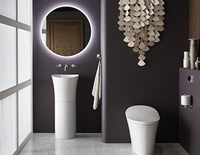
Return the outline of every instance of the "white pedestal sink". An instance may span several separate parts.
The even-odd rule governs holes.
[[[77,83],[79,75],[77,74],[53,74],[52,76],[54,89],[55,103],[55,137],[61,139],[70,139],[75,137],[76,135],[76,91]]]

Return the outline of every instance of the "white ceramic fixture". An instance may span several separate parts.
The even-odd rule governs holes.
[[[136,105],[138,106],[133,106],[127,109],[126,112],[125,112],[129,128],[130,136],[131,137],[132,149],[136,154],[141,155],[153,155],[154,149],[155,140],[156,136],[157,128],[160,118],[160,117],[157,111],[154,108],[147,106],[140,105],[142,106]]]
[[[76,93],[77,83],[79,75],[77,74],[53,74],[52,76],[54,89],[55,105],[55,137],[61,139],[70,139],[75,137],[76,135]]]

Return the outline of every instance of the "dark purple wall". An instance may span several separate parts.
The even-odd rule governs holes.
[[[191,108],[185,108],[179,104],[180,122],[180,127],[179,131],[180,139],[180,143],[190,155],[194,155],[199,154],[200,150],[199,143],[200,145],[200,135],[199,137],[200,125],[199,121],[200,115],[200,79],[200,71],[193,70],[180,68],[179,71],[179,95],[179,99],[181,98],[180,96],[184,94],[187,94],[192,96],[192,101],[193,107]],[[194,78],[194,82],[192,83],[188,83],[187,80],[188,76],[193,76]],[[180,104],[180,99],[179,102]]]
[[[123,40],[124,36],[122,32],[118,30],[118,18],[119,14],[118,5],[118,0],[102,0],[102,5],[101,22],[102,45],[103,81],[102,116],[102,136],[104,142],[130,142],[128,128],[125,116],[125,110],[132,105],[148,105],[153,107],[158,110],[161,118],[158,129],[156,142],[161,142],[170,143],[179,141],[179,68],[182,64],[183,54],[184,50],[188,50],[188,0],[179,0],[173,1],[169,0],[165,0],[165,31],[162,32],[160,37],[161,41],[153,46],[146,54],[147,59],[144,61],[147,63],[145,67],[140,67],[137,65],[138,59],[138,55],[131,50]]]
[[[78,73],[80,76],[78,81],[77,90],[77,132],[101,132],[101,106],[95,111],[92,109],[93,105],[93,98],[91,94],[93,83],[94,78],[98,62],[96,58],[96,54],[100,52],[100,6],[100,0],[58,0],[33,0],[33,63],[34,81],[33,85],[34,89],[33,104],[33,128],[34,132],[54,132],[54,101],[53,86],[51,76],[51,74],[59,73]],[[93,24],[93,38],[90,45],[84,53],[76,57],[70,58],[66,58],[58,57],[50,53],[44,46],[41,41],[40,36],[40,25],[46,13],[51,9],[59,5],[71,5],[82,8],[80,9],[88,14]],[[79,67],[73,69],[69,67],[66,72],[61,69],[54,67],[58,64],[68,64],[70,65],[74,63]]]
[[[130,142],[129,134],[125,116],[125,111],[129,106],[141,104],[149,105],[157,109],[161,118],[157,134],[157,142],[178,142],[179,134],[179,97],[178,76],[179,72],[178,68],[182,65],[183,51],[188,49],[188,0],[177,0],[175,1],[165,0],[165,31],[161,33],[161,41],[151,48],[147,53],[146,66],[140,68],[137,64],[139,56],[130,49],[123,40],[123,32],[118,30],[118,18],[119,14],[118,7],[118,0],[101,0],[101,9],[100,6],[100,0],[56,0],[34,0],[33,42],[34,72],[34,132],[54,132],[54,102],[52,81],[50,75],[54,73],[79,73],[80,77],[77,90],[77,132],[102,132],[103,142]],[[77,4],[84,8],[90,15],[94,24],[94,31],[95,35],[91,45],[81,56],[72,58],[64,58],[56,57],[48,52],[41,42],[39,31],[42,18],[48,9],[59,4],[69,3],[68,2]],[[93,98],[91,94],[92,87],[97,65],[96,54],[100,52],[100,32],[101,34],[101,45],[103,81],[102,112],[102,130],[101,127],[101,105],[96,112],[92,108]],[[70,68],[65,72],[61,69],[56,68],[55,65],[60,63],[63,64],[70,64],[74,63],[79,66],[74,69]],[[100,29],[100,9],[101,11],[101,32]]]

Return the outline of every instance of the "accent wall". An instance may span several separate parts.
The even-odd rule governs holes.
[[[130,142],[128,127],[125,115],[125,110],[129,107],[135,105],[148,105],[156,109],[160,115],[160,120],[158,128],[156,142],[161,142],[168,143],[179,142],[179,67],[182,66],[183,52],[188,49],[188,0],[180,0],[174,1],[168,0],[164,0],[165,4],[164,6],[166,14],[164,22],[165,24],[165,31],[161,32],[160,39],[161,41],[153,46],[146,54],[147,59],[145,60],[146,64],[143,68],[137,65],[139,55],[131,50],[123,40],[124,36],[122,32],[118,30],[118,18],[119,14],[118,5],[119,0],[102,0],[101,7],[101,28],[102,35],[101,37],[103,72],[103,82],[102,115],[102,134],[103,142]]]

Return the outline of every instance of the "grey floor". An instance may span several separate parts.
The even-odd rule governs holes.
[[[52,133],[34,133],[31,139],[25,147],[20,154],[21,155],[75,155],[137,155],[132,151],[131,147],[131,143],[102,143],[101,140],[101,134],[77,134],[77,137],[73,139],[67,140],[62,140],[56,139],[54,134]],[[154,151],[154,155],[188,155],[188,153],[177,143],[156,143]]]

